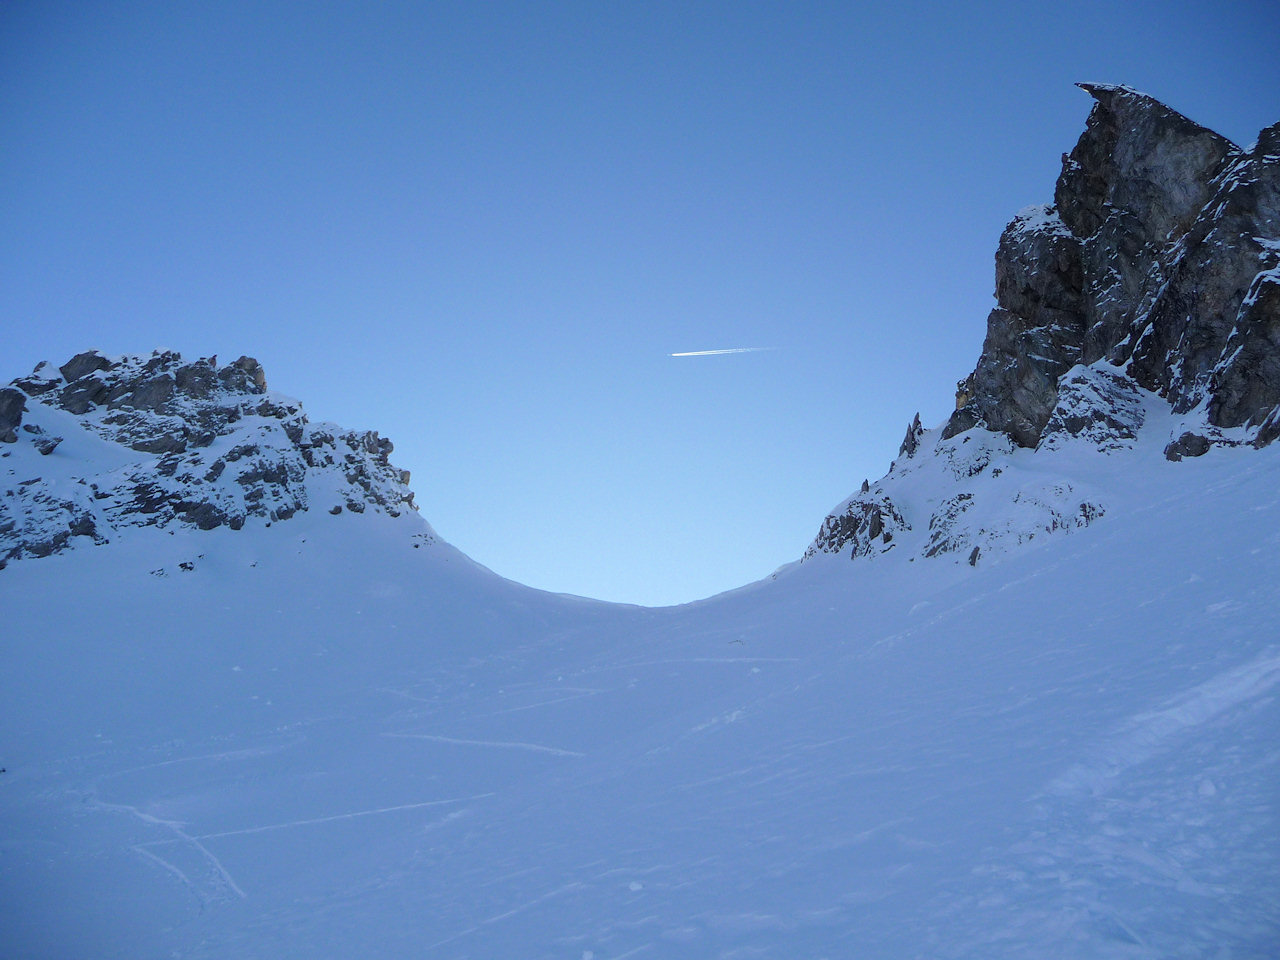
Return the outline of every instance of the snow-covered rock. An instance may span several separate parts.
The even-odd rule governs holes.
[[[384,512],[393,517],[417,510],[406,474],[389,463],[392,443],[372,431],[358,432],[308,420],[298,402],[267,390],[264,372],[256,361],[246,357],[219,368],[214,357],[188,362],[173,352],[111,358],[92,351],[78,355],[58,369],[45,362],[0,394],[0,431],[14,440],[0,451],[0,561],[47,556],[81,543],[105,544],[127,528],[186,526],[207,530],[225,526],[237,531],[249,523],[273,523],[310,509]]]
[[[940,428],[919,433],[914,452],[896,459],[887,475],[835,509],[826,519],[803,559],[807,562],[824,555],[855,559],[892,554],[897,563],[945,557],[959,564],[999,555],[1051,533],[1086,527],[1107,511],[1097,476],[1119,469],[1142,470],[1153,444],[1130,456],[1128,465],[1102,462],[1108,458],[1096,447],[1096,436],[1109,426],[1089,420],[1089,428],[1046,435],[1046,446],[1038,452],[1018,447],[1006,435],[977,428],[947,439]],[[1077,383],[1106,383],[1106,375],[1083,367],[1074,371]],[[1061,423],[1076,425],[1069,398],[1054,414]],[[1125,423],[1141,425],[1146,415],[1141,405]]]

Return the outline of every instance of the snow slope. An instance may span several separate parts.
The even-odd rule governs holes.
[[[1280,954],[1280,632],[1280,450],[1221,447],[1176,464],[1163,458],[1171,415],[1147,406],[1133,443],[1062,442],[1032,452],[970,435],[987,465],[959,479],[932,430],[879,486],[913,526],[873,559],[818,553],[761,583],[681,608],[643,609],[542,594],[498,578],[439,541],[416,514],[302,512],[270,526],[123,529],[111,543],[11,563],[0,575],[4,668],[0,675],[0,953],[13,958],[570,958],[1271,958]],[[1064,489],[1103,513],[1056,529],[1009,492]],[[957,491],[973,496],[952,531],[964,546],[928,555],[928,519]]]

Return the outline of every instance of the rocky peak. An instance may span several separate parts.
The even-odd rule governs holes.
[[[922,430],[918,418],[911,425],[888,476],[862,490],[828,516],[805,556],[843,553],[856,558],[894,551],[912,560],[949,554],[975,563],[1027,539],[1089,525],[1107,510],[1094,494],[1036,465],[1058,456],[1064,464],[1084,449],[1106,456],[1147,455],[1145,444],[1172,461],[1203,455],[1216,445],[1266,445],[1280,435],[1280,124],[1270,125],[1247,151],[1146,95],[1124,86],[1079,84],[1095,100],[1080,138],[1063,160],[1052,203],[1021,209],[1003,231],[995,256],[995,300],[975,370],[957,384],[956,408],[941,430]]]
[[[918,411],[908,427],[903,441],[900,446],[899,457],[912,457],[918,448],[920,438],[924,432]]]
[[[9,443],[0,454],[0,560],[52,554],[84,540],[104,543],[123,528],[181,525],[207,529],[224,526],[237,530],[252,522],[275,523],[317,506],[331,513],[373,511],[395,516],[416,509],[406,473],[390,464],[391,442],[372,431],[357,432],[310,422],[297,402],[268,391],[262,365],[247,356],[220,367],[214,357],[185,361],[177,352],[157,351],[148,356],[109,357],[89,350],[56,367],[44,362],[0,391],[0,440]]]
[[[1104,360],[1124,370],[1137,384],[1166,398],[1179,413],[1203,407],[1210,425],[1223,428],[1251,426],[1257,442],[1269,442],[1280,397],[1280,373],[1266,357],[1275,357],[1280,253],[1280,124],[1266,129],[1248,152],[1143,93],[1122,86],[1080,84],[1095,100],[1083,134],[1063,163],[1051,206],[1028,207],[1007,225],[996,254],[996,307],[988,318],[987,335],[975,370],[957,386],[957,408],[943,432],[949,438],[979,425],[1007,434],[1021,447],[1038,445],[1056,405],[1059,381],[1073,366]]]
[[[1239,156],[1239,149],[1225,138],[1192,121],[1149,96],[1125,86],[1081,82],[1078,86],[1095,99],[1085,130],[1070,154],[1063,157],[1063,167],[1055,188],[1054,201],[1063,222],[1077,238],[1093,237],[1113,215],[1133,220],[1127,227],[1138,230],[1147,238],[1161,240],[1186,231],[1212,194],[1214,181],[1227,162]]]
[[[107,357],[93,350],[78,354],[56,369],[46,362],[39,364],[30,376],[15,379],[11,386],[43,403],[79,416],[95,413],[87,422],[103,435],[141,452],[180,452],[189,446],[207,446],[241,413],[242,398],[266,394],[265,374],[256,360],[245,356],[219,369],[216,356],[187,362],[177,353],[159,350],[147,357]]]

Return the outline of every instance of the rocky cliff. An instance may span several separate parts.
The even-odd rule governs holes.
[[[80,543],[104,543],[131,527],[242,528],[245,524],[284,521],[300,511],[319,509],[332,513],[373,511],[395,517],[416,509],[406,473],[388,462],[393,445],[375,432],[355,432],[309,421],[296,401],[268,391],[262,367],[248,356],[219,368],[215,357],[188,362],[174,352],[112,358],[90,350],[56,368],[45,362],[0,391],[0,564],[16,558],[46,556]]]
[[[1256,144],[1245,150],[1146,95],[1120,85],[1080,84],[1094,101],[1084,132],[1063,161],[1052,204],[1024,208],[1005,228],[995,257],[996,306],[988,317],[986,338],[975,369],[957,385],[956,410],[938,431],[924,431],[915,420],[888,477],[845,502],[827,518],[806,555],[848,553],[855,557],[888,552],[907,542],[918,556],[957,551],[975,563],[984,550],[1047,532],[1086,525],[1106,511],[1104,504],[1042,477],[1050,456],[1084,448],[1104,454],[1132,448],[1141,434],[1170,461],[1203,455],[1214,446],[1266,446],[1280,435],[1280,123],[1263,130]],[[1019,486],[978,483],[1029,464],[1019,450],[1044,455]],[[983,495],[1003,505],[979,525],[966,522]]]
[[[1251,427],[1251,442],[1267,444],[1280,433],[1280,123],[1263,130],[1256,145],[1245,151],[1148,96],[1125,87],[1081,84],[1095,101],[1082,136],[1064,161],[1051,204],[1021,211],[1005,230],[996,255],[996,307],[989,316],[986,340],[975,370],[957,386],[957,408],[944,430],[947,438],[979,425],[1005,433],[1022,447],[1038,444],[1055,406],[1059,380],[1072,366],[1105,360],[1182,413],[1203,407],[1207,428]]]

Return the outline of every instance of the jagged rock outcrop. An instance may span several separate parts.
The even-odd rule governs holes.
[[[1146,416],[1142,393],[1137,387],[1110,419],[1091,416],[1096,397],[1118,387],[1104,371],[1083,367],[1062,392],[1052,415],[1053,432],[1046,432],[1044,454],[1017,447],[1006,435],[979,428],[945,440],[938,429],[910,433],[916,446],[909,454],[904,451],[881,482],[871,484],[833,511],[825,520],[802,560],[826,554],[858,559],[890,553],[912,560],[951,556],[958,563],[1001,554],[1042,536],[1086,527],[1105,514],[1107,508],[1089,488],[1033,462],[1057,449],[1082,445],[1111,451],[1131,445]]]
[[[913,456],[918,448],[919,441],[924,432],[920,419],[919,413],[917,412],[908,428],[899,450],[899,456]]]
[[[1038,445],[1057,403],[1060,379],[1074,366],[1104,360],[1120,368],[1140,386],[1168,400],[1177,413],[1204,407],[1208,424],[1223,428],[1249,426],[1257,443],[1268,443],[1280,429],[1280,360],[1280,124],[1267,128],[1248,152],[1147,96],[1122,86],[1080,84],[1096,100],[1082,135],[1064,162],[1051,206],[1024,209],[1007,227],[996,254],[996,309],[992,311],[982,352],[974,372],[957,386],[957,407],[943,434],[949,438],[979,425],[1007,434],[1021,447]]]
[[[1085,324],[1082,307],[1080,244],[1050,207],[1033,207],[1021,211],[1006,229],[997,251],[996,288],[998,306],[990,313],[985,341],[976,370],[957,387],[957,408],[946,430],[949,437],[978,425],[1007,434],[1022,446],[1034,446],[1054,406],[1058,378],[1080,360]]]
[[[247,356],[219,368],[215,357],[188,362],[173,352],[157,352],[147,357],[108,357],[90,350],[55,368],[46,362],[0,391],[0,435],[13,434],[12,446],[0,454],[0,560],[57,553],[82,537],[101,544],[126,527],[183,525],[207,530],[222,526],[237,530],[252,520],[279,521],[311,508],[379,511],[395,517],[416,509],[406,473],[390,464],[391,442],[371,431],[358,432],[310,422],[296,401],[268,392],[262,366]],[[74,432],[80,453],[61,454]]]
[[[893,502],[888,497],[871,495],[864,491],[839,510],[825,519],[817,537],[806,552],[805,559],[820,553],[841,554],[847,551],[852,558],[887,552],[893,548],[895,536],[910,528]]]
[[[1241,306],[1238,319],[1223,349],[1223,357],[1212,372],[1208,414],[1211,424],[1228,428],[1242,425],[1259,426],[1256,442],[1262,445],[1272,442],[1280,432],[1280,268],[1257,274]]]
[[[1165,447],[1164,454],[1168,460],[1176,462],[1188,457],[1197,457],[1202,456],[1208,452],[1212,445],[1208,437],[1188,431],[1183,433],[1175,440],[1171,442]]]
[[[1171,461],[1202,456],[1215,446],[1271,443],[1280,433],[1280,124],[1267,128],[1247,151],[1144,94],[1122,86],[1080,84],[1095,99],[1083,134],[1063,162],[1052,204],[1023,208],[1005,228],[995,258],[995,299],[976,369],[957,385],[956,408],[942,430],[924,430],[915,418],[886,477],[832,511],[806,554],[874,555],[894,546],[910,559],[953,555],[972,563],[1042,535],[1086,527],[1107,511],[1092,489],[1041,468],[1048,458],[1136,451],[1144,432],[1163,434],[1144,441]]]

